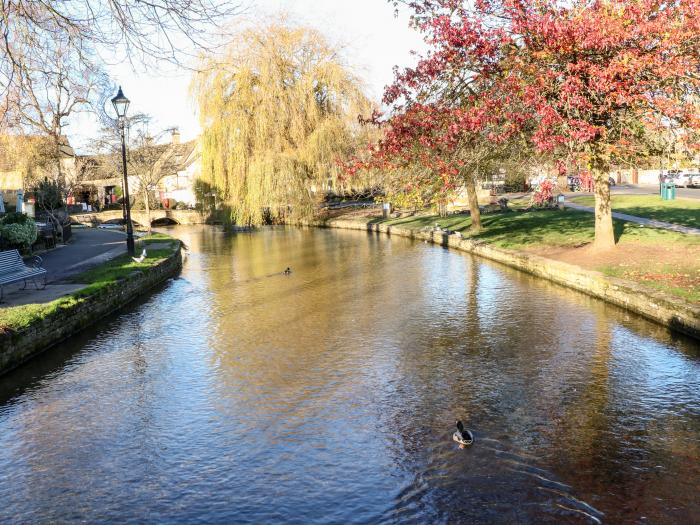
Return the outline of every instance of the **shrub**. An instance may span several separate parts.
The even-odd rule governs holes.
[[[9,245],[19,248],[29,248],[36,241],[38,234],[36,224],[33,219],[21,213],[11,213],[5,215],[0,222],[0,235]]]
[[[63,207],[63,189],[57,182],[45,180],[38,183],[38,184],[33,190],[36,196],[36,204],[40,209],[53,210],[59,209]]]
[[[24,213],[16,212],[11,212],[5,214],[0,220],[0,224],[4,225],[15,224],[26,224],[30,222],[34,225],[34,221]]]
[[[554,193],[555,185],[553,181],[546,179],[539,185],[534,194],[533,197],[534,204],[538,206],[546,206],[551,205],[554,201]]]

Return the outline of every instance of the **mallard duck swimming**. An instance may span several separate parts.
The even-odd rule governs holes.
[[[460,447],[471,445],[474,441],[473,435],[470,430],[465,429],[461,421],[457,419],[456,424],[458,430],[453,434],[453,440],[461,445]]]

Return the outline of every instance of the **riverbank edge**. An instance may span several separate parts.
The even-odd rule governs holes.
[[[117,281],[83,298],[79,303],[36,321],[20,331],[0,334],[0,376],[8,372],[95,323],[141,296],[151,289],[178,274],[182,267],[181,243],[178,242],[177,248],[171,255],[149,268],[134,272],[126,278]]]
[[[420,240],[474,254],[553,282],[615,305],[642,316],[647,319],[700,340],[700,306],[694,306],[663,292],[655,292],[628,280],[606,276],[599,272],[584,269],[574,265],[532,254],[494,247],[482,241],[467,239],[437,231],[423,231],[405,228],[379,222],[375,218],[361,219],[329,219],[303,222],[302,224],[308,226],[377,232]]]

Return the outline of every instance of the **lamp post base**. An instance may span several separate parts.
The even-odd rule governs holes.
[[[135,243],[133,234],[129,232],[128,234],[127,232],[127,250],[129,255],[133,257],[134,255],[135,257]]]

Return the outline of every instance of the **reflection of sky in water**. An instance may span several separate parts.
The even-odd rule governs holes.
[[[6,477],[0,485],[1,522],[74,521],[98,517],[106,521],[311,522],[390,522],[571,523],[639,521],[645,515],[653,523],[686,522],[698,512],[700,409],[698,345],[612,307],[516,271],[441,248],[375,234],[305,229],[276,229],[234,237],[195,228],[178,230],[191,249],[182,277],[112,319],[108,328],[90,330],[5,379],[0,394],[0,468]],[[460,452],[450,440],[455,417],[463,417],[478,437],[475,446]],[[280,273],[290,265],[292,276]]]
[[[657,413],[664,412],[679,414],[685,412],[700,414],[700,378],[697,367],[697,357],[693,358],[673,350],[662,343],[643,338],[626,328],[617,326],[613,330],[611,345],[614,358],[611,376],[616,383],[616,390],[625,395],[625,402],[643,405]]]

